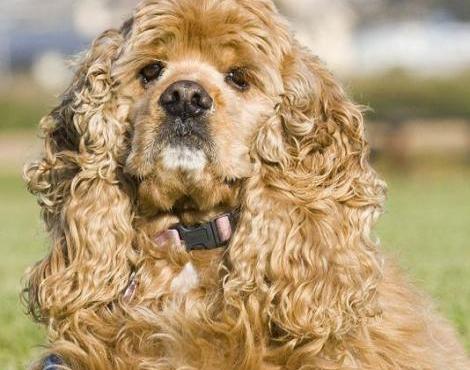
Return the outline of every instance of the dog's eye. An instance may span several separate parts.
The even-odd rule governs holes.
[[[164,67],[163,63],[159,62],[155,62],[146,66],[141,70],[139,74],[141,79],[144,84],[145,85],[146,85],[153,81],[158,79],[161,75],[164,69]]]
[[[241,91],[245,91],[249,89],[250,85],[247,79],[247,73],[246,69],[242,68],[235,68],[231,70],[230,70],[226,76],[225,81],[232,86]]]

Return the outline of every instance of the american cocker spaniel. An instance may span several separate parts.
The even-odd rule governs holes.
[[[144,0],[120,30],[108,30],[96,39],[83,58],[59,106],[41,121],[45,144],[42,158],[25,169],[29,190],[37,196],[52,244],[49,254],[29,271],[25,295],[32,317],[47,326],[49,345],[43,359],[32,365],[32,369],[114,370],[183,370],[406,369],[461,370],[470,368],[466,355],[450,325],[433,312],[430,302],[411,287],[382,252],[371,232],[385,201],[385,185],[369,165],[362,112],[347,96],[316,56],[300,46],[270,0]]]

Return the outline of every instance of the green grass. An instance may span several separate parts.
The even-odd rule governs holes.
[[[28,130],[32,131],[36,129],[38,125],[39,118],[47,114],[50,108],[43,100],[39,99],[34,100],[32,99],[26,99],[22,100],[15,97],[9,98],[11,97],[0,96],[0,132],[14,132],[20,130]]]
[[[19,304],[20,279],[27,266],[38,260],[45,251],[46,242],[41,231],[41,226],[39,220],[39,213],[32,196],[28,195],[20,178],[9,175],[0,175],[0,257],[0,367],[5,370],[24,369],[27,362],[43,341],[40,329],[29,321],[24,314],[25,309]]]
[[[419,287],[424,288],[434,297],[438,307],[445,315],[455,323],[465,342],[466,348],[470,351],[470,184],[470,168],[464,168],[453,172],[442,172],[414,175],[405,173],[386,177],[389,184],[389,200],[383,217],[377,231],[385,248],[398,258],[401,264]]]
[[[470,262],[470,169],[449,173],[418,175],[396,173],[386,176],[390,186],[390,197],[386,213],[377,230],[385,248],[400,259],[402,265],[417,283],[435,297],[441,310],[457,325],[468,350],[470,347]],[[20,279],[26,267],[36,261],[45,254],[47,243],[41,231],[38,212],[34,199],[28,195],[20,179],[11,175],[0,175],[0,223],[2,227],[0,233],[0,360],[1,368],[7,370],[23,369],[28,361],[35,356],[43,339],[43,333],[25,317],[24,310],[19,303]]]

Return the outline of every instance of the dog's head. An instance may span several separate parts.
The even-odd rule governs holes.
[[[250,2],[230,0],[220,1],[202,1],[185,0],[144,2],[128,25],[125,48],[116,64],[114,72],[121,84],[118,94],[129,97],[129,118],[132,134],[130,152],[124,169],[140,181],[139,198],[142,211],[149,214],[172,210],[181,212],[192,209],[207,211],[219,206],[234,206],[241,181],[251,176],[253,169],[250,153],[253,141],[262,124],[274,115],[274,109],[282,92],[282,55],[287,44],[288,35],[274,21],[275,11],[271,4],[260,1]]]
[[[158,220],[160,215],[172,215],[182,220],[202,221],[212,214],[236,207],[241,209],[239,225],[228,249],[222,299],[249,324],[239,326],[249,328],[253,322],[268,322],[274,334],[297,345],[296,338],[341,336],[375,311],[375,289],[380,277],[380,264],[370,232],[383,203],[384,186],[368,163],[362,114],[316,57],[298,45],[270,0],[144,0],[131,19],[119,30],[109,30],[100,36],[86,55],[61,105],[42,121],[46,139],[44,157],[27,168],[28,187],[38,196],[54,243],[50,256],[36,266],[31,276],[29,290],[31,307],[44,317],[62,317],[81,308],[113,302],[126,287],[131,268],[136,264],[136,219]],[[245,308],[244,296],[264,303],[261,312]]]

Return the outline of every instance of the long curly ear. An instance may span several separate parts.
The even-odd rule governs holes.
[[[65,93],[61,104],[42,120],[41,125],[45,142],[42,159],[25,167],[25,177],[30,191],[37,196],[46,226],[52,240],[52,246],[48,256],[30,270],[25,294],[31,313],[37,320],[55,322],[79,309],[108,302],[115,298],[116,294],[124,289],[129,275],[133,236],[132,219],[132,204],[121,177],[121,159],[125,150],[126,124],[118,115],[117,102],[113,92],[115,86],[111,76],[111,68],[123,42],[122,32],[112,30],[104,33],[95,40],[89,52],[84,56],[71,85]]]
[[[231,307],[237,307],[238,317],[248,316],[250,322],[259,322],[260,311],[272,330],[269,337],[291,349],[296,348],[306,340],[316,347],[309,349],[310,353],[316,352],[331,338],[339,339],[356,327],[361,321],[378,313],[375,295],[377,285],[381,278],[382,264],[375,241],[370,236],[371,229],[380,213],[385,194],[385,187],[367,162],[368,149],[364,135],[363,117],[359,108],[347,99],[343,91],[317,58],[295,45],[293,51],[284,61],[284,92],[281,103],[276,107],[277,114],[260,129],[253,151],[256,175],[247,182],[239,228],[229,250],[229,271],[225,283],[225,298]]]

